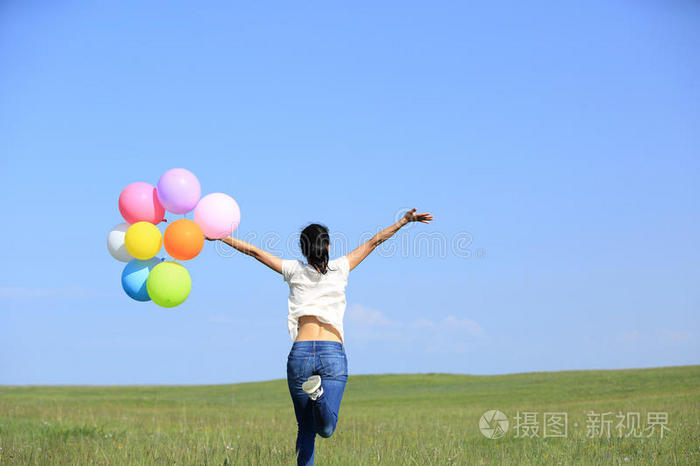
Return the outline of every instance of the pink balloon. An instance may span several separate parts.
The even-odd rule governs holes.
[[[153,185],[143,182],[136,182],[127,186],[121,193],[119,197],[119,210],[125,220],[130,224],[142,221],[158,224],[163,220],[165,214],[165,210],[158,199],[156,189]]]
[[[237,228],[240,222],[240,210],[238,205],[233,198],[223,193],[213,193],[203,197],[197,205],[194,211],[194,220],[199,226],[206,237],[214,239],[219,239],[227,236],[233,233]]]
[[[196,176],[191,172],[183,168],[174,168],[165,172],[158,181],[157,188],[158,199],[167,211],[177,214],[183,214],[192,210],[197,204],[201,195],[201,191],[200,184]]]

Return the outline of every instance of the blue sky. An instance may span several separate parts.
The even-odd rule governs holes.
[[[194,2],[70,2],[5,1],[0,8],[0,191],[4,220],[0,235],[0,384],[220,383],[283,378],[291,341],[286,329],[286,285],[279,276],[246,256],[224,254],[209,243],[197,259],[185,263],[193,279],[192,292],[184,305],[170,310],[130,300],[120,289],[121,264],[110,257],[105,245],[107,231],[121,221],[116,202],[122,188],[133,181],[156,182],[164,170],[185,166],[198,176],[204,193],[223,191],[237,199],[243,214],[238,236],[270,241],[287,258],[299,257],[295,236],[308,221],[327,223],[338,240],[333,255],[344,254],[364,237],[393,222],[397,210],[413,206],[436,215],[433,225],[412,225],[350,274],[345,330],[350,373],[435,372],[487,374],[529,371],[697,364],[700,353],[700,48],[700,5],[690,1],[592,1],[577,5],[546,2],[355,2],[351,4]],[[425,241],[445,244],[446,253],[430,252]]]

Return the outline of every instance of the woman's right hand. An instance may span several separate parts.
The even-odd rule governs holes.
[[[429,213],[416,213],[417,208],[413,208],[405,213],[403,219],[405,223],[415,222],[428,223],[433,220],[433,216]]]

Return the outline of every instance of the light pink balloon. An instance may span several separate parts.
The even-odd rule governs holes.
[[[127,186],[121,193],[119,197],[119,208],[120,212],[126,221],[130,224],[142,221],[158,224],[163,220],[165,214],[165,210],[158,199],[156,189],[153,185],[143,182],[136,182]]]
[[[233,198],[223,193],[212,193],[201,198],[194,211],[194,220],[199,226],[206,237],[213,239],[219,239],[232,234],[237,228],[240,222],[240,208]]]

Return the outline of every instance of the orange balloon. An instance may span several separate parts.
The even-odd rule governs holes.
[[[204,243],[204,236],[199,226],[193,221],[185,219],[179,219],[170,224],[166,229],[163,236],[164,246],[168,254],[175,259],[180,260],[189,260],[197,256],[203,247]]]

